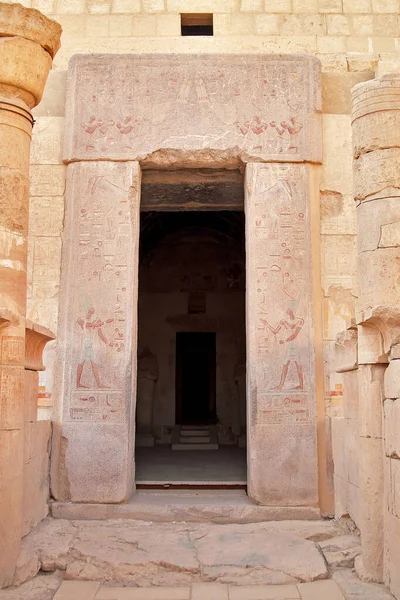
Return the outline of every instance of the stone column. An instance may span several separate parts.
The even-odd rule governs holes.
[[[78,502],[116,503],[128,500],[133,489],[134,479],[134,459],[136,376],[137,312],[140,191],[140,168],[137,162],[92,161],[72,163],[67,166],[67,194],[61,280],[60,315],[57,346],[57,368],[55,396],[60,400],[59,414],[55,415],[55,430],[52,463],[52,492],[57,499]]]
[[[352,121],[354,156],[354,192],[357,205],[359,298],[358,303],[359,347],[360,437],[360,465],[362,564],[357,565],[361,576],[377,581],[383,581],[383,517],[384,505],[383,478],[384,455],[382,430],[383,406],[383,378],[388,354],[391,348],[400,338],[399,318],[400,290],[400,268],[398,262],[400,236],[400,74],[385,76],[356,86],[352,93]]]
[[[53,58],[59,47],[61,27],[35,10],[26,9],[19,5],[4,4],[0,5],[0,172],[0,308],[10,311],[3,320],[0,329],[0,557],[0,588],[9,585],[12,581],[21,535],[23,470],[24,369],[25,355],[26,279],[28,213],[29,203],[29,153],[33,119],[30,110],[39,103]]]
[[[272,164],[253,163],[247,165],[245,189],[246,237],[246,279],[247,380],[248,490],[252,501],[264,505],[301,506],[317,507],[318,503],[316,399],[315,381],[311,255],[310,244],[310,179],[309,166],[302,164]]]

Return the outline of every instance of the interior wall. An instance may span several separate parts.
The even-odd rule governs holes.
[[[147,347],[157,357],[158,373],[155,389],[153,420],[153,432],[158,438],[168,442],[168,427],[175,425],[175,365],[177,332],[216,332],[216,379],[217,417],[224,443],[234,443],[236,438],[245,428],[245,397],[239,398],[238,374],[245,361],[244,263],[242,254],[235,248],[204,231],[183,231],[161,242],[142,262],[139,273],[139,334],[138,353]],[[200,309],[189,305],[196,302],[204,305],[204,312],[189,314]]]

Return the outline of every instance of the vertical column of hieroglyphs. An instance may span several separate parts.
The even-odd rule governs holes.
[[[247,306],[248,422],[249,435],[248,454],[249,476],[249,493],[252,499],[262,504],[281,505],[314,505],[318,502],[314,355],[313,350],[312,295],[310,239],[309,188],[309,167],[303,164],[253,164],[247,164],[245,209],[246,213]]]
[[[60,331],[58,360],[62,362],[64,375],[63,388],[58,395],[64,399],[62,421],[63,425],[61,441],[59,479],[53,489],[58,498],[77,501],[118,502],[126,499],[132,485],[134,475],[133,454],[134,429],[132,423],[135,406],[135,392],[132,374],[136,364],[137,277],[140,179],[139,165],[135,162],[123,162],[117,163],[99,161],[69,164],[67,170],[67,202],[64,244]]]
[[[360,473],[361,511],[362,570],[370,578],[380,581],[384,574],[386,583],[392,582],[392,590],[396,596],[400,593],[400,585],[393,576],[398,570],[398,546],[400,542],[400,511],[396,508],[399,502],[396,487],[396,473],[400,473],[400,461],[393,442],[400,434],[398,426],[400,411],[397,399],[400,395],[400,364],[397,359],[400,336],[400,274],[399,257],[400,235],[400,75],[387,75],[354,87],[352,95],[352,124],[354,155],[354,192],[356,204],[358,243],[358,268],[359,290],[358,306],[359,352],[358,361],[359,367]],[[384,396],[386,396],[384,429],[382,425]],[[383,364],[390,352],[389,368]],[[386,559],[386,568],[384,573],[384,555]]]
[[[58,24],[47,19],[37,11],[24,9],[21,5],[4,4],[0,5],[0,176],[0,587],[11,584],[19,548],[21,534],[23,479],[23,449],[25,331],[27,280],[27,241],[29,194],[29,151],[33,119],[30,111],[40,100],[53,57],[59,46],[61,29]]]

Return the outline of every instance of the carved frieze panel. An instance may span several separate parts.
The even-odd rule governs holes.
[[[70,62],[64,156],[65,161],[99,158],[137,160],[150,164],[212,164],[218,162],[277,160],[321,162],[321,102],[319,62],[315,58],[297,55],[239,55],[235,56],[217,55],[77,55]]]

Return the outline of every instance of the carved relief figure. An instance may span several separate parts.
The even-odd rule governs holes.
[[[94,344],[94,339],[96,335],[106,346],[113,347],[113,343],[109,343],[103,332],[102,327],[106,324],[112,323],[114,319],[107,319],[105,322],[100,319],[95,317],[95,311],[91,299],[85,295],[84,302],[86,311],[85,316],[78,318],[77,323],[83,334],[83,343],[81,355],[81,360],[77,367],[76,387],[89,389],[89,386],[82,384],[82,376],[85,363],[89,363],[98,389],[108,389],[108,387],[101,382]]]
[[[287,309],[286,313],[287,317],[282,319],[276,327],[271,326],[264,318],[263,320],[275,337],[281,330],[285,330],[288,332],[288,336],[278,342],[281,344],[287,344],[286,348],[285,361],[282,370],[279,385],[271,389],[282,390],[288,374],[290,363],[293,362],[296,368],[299,382],[293,389],[298,390],[302,390],[304,386],[303,371],[299,359],[298,341],[297,338],[304,325],[304,318],[296,317],[292,309]]]

